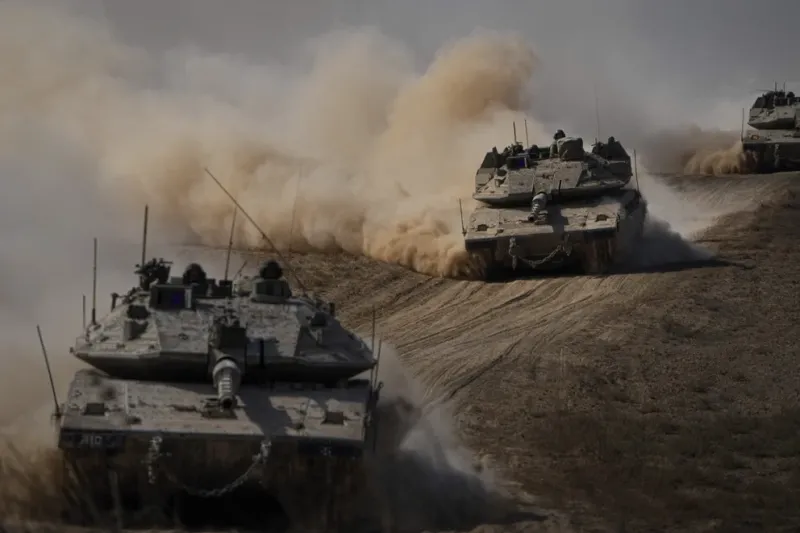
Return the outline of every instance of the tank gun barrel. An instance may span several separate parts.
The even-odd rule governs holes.
[[[214,385],[217,390],[217,395],[219,406],[223,409],[231,409],[236,406],[236,396],[238,393],[241,382],[242,375],[241,370],[236,362],[230,358],[223,358],[216,363],[213,369],[212,373]]]

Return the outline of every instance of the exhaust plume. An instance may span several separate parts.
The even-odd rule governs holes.
[[[54,137],[93,166],[93,180],[125,209],[148,202],[154,214],[204,244],[225,245],[232,205],[202,171],[208,165],[280,247],[350,252],[405,266],[432,275],[463,275],[471,269],[461,241],[457,198],[468,195],[472,177],[481,155],[492,145],[510,143],[512,116],[526,105],[526,87],[538,59],[519,36],[479,31],[442,49],[423,75],[412,74],[408,52],[373,29],[338,33],[316,41],[310,73],[286,81],[286,69],[268,69],[186,51],[168,53],[166,62],[116,41],[108,26],[52,8],[6,3],[0,13],[11,30],[0,35],[0,49],[9,79],[0,88],[0,110],[4,123],[26,122]],[[239,246],[261,246],[259,234],[247,224],[239,224],[236,241]],[[236,96],[208,82],[223,75],[246,84]],[[528,121],[534,138],[540,133],[536,124]],[[266,103],[251,97],[263,93]]]

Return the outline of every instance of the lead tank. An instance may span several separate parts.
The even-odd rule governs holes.
[[[222,505],[218,498],[231,494],[241,502],[248,489],[256,490],[258,506],[276,501],[293,526],[310,531],[333,529],[359,516],[357,506],[365,487],[364,463],[377,438],[375,411],[381,385],[377,381],[376,358],[369,346],[337,321],[334,304],[293,292],[276,262],[267,262],[254,277],[219,282],[208,277],[200,264],[191,264],[181,277],[170,277],[170,263],[158,258],[138,267],[139,284],[122,296],[112,294],[110,314],[91,322],[69,351],[91,367],[76,373],[58,416],[58,445],[64,458],[80,475],[95,506],[102,507],[124,501],[124,507],[164,509],[192,497],[209,498],[207,505],[193,503],[197,511]]]
[[[612,137],[605,143],[595,143],[591,153],[585,152],[582,138],[566,138],[560,130],[550,148],[543,148],[533,145],[527,149],[517,142],[499,154],[496,148],[486,154],[475,178],[475,190],[472,197],[481,203],[469,217],[465,230],[466,249],[479,257],[489,276],[511,271],[519,273],[577,268],[588,274],[603,274],[633,250],[642,233],[646,211],[646,202],[638,190],[630,186],[632,167],[630,157],[621,144]]]
[[[742,137],[743,148],[751,161],[755,161],[756,171],[760,173],[769,173],[783,171],[800,170],[800,98],[790,91],[776,90],[767,91],[758,97],[750,109],[747,123],[749,127]]]

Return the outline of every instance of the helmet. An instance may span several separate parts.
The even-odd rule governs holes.
[[[279,279],[282,277],[283,273],[282,269],[278,263],[274,260],[267,260],[262,266],[259,271],[260,277],[264,279]]]

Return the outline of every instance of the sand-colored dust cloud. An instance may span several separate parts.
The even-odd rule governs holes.
[[[739,133],[719,130],[705,130],[695,126],[660,132],[645,140],[644,163],[652,172],[670,174],[675,173],[709,175],[738,174],[751,172],[755,163],[754,157],[743,150]]]
[[[421,75],[411,70],[412,59],[402,46],[373,30],[342,32],[316,40],[310,69],[287,80],[288,69],[245,63],[183,50],[159,58],[121,43],[106,25],[52,8],[11,2],[0,7],[0,58],[5,66],[0,91],[0,115],[6,140],[13,137],[13,123],[37,128],[93,164],[96,183],[124,208],[139,209],[146,201],[164,226],[182,228],[203,244],[225,245],[233,212],[231,202],[202,171],[209,167],[279,247],[345,251],[403,265],[431,275],[464,275],[471,269],[461,238],[458,198],[468,198],[475,170],[486,150],[511,142],[511,122],[526,105],[526,88],[538,59],[527,43],[517,36],[480,31],[444,47]],[[238,245],[263,245],[260,235],[250,224],[240,223],[236,237]],[[209,88],[207,81],[217,75],[229,85],[224,92]],[[533,120],[528,120],[533,139],[543,132]],[[233,98],[233,73],[239,89]]]

